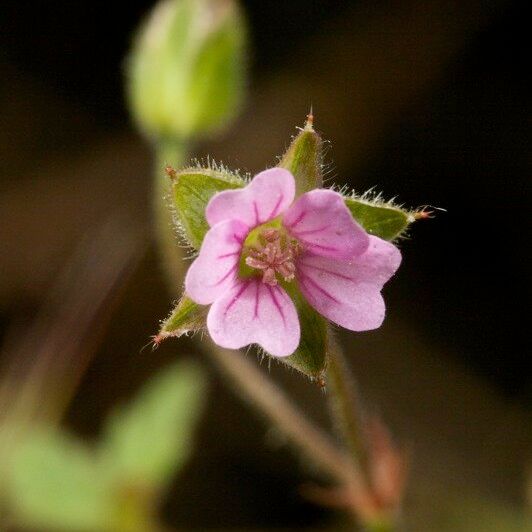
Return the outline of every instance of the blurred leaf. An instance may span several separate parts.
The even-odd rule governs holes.
[[[185,293],[177,304],[167,319],[163,321],[158,336],[160,340],[170,336],[174,336],[178,337],[189,332],[194,332],[203,329],[206,325],[207,306],[199,305],[193,302]]]
[[[102,443],[102,458],[114,476],[131,485],[149,488],[160,487],[167,483],[187,459],[194,447],[193,432],[201,412],[205,397],[205,382],[203,374],[195,364],[181,362],[164,370],[149,381],[132,403],[115,413],[108,422]]]
[[[223,169],[198,167],[185,169],[174,173],[172,180],[172,197],[177,219],[186,239],[194,248],[198,250],[209,227],[205,217],[205,210],[209,201],[215,193],[225,190],[243,187],[247,183],[238,176]]]
[[[346,205],[357,222],[360,223],[367,233],[389,241],[393,240],[404,234],[407,228],[415,219],[411,212],[389,203],[384,203],[378,200],[373,201],[362,198],[352,197],[346,197],[345,200]]]
[[[316,188],[320,188],[323,184],[322,167],[322,139],[314,130],[311,123],[309,121],[300,132],[292,141],[289,147],[283,156],[278,166],[289,170],[294,176],[296,183],[296,194],[299,195]]]
[[[35,526],[39,529],[89,531],[108,529],[112,513],[112,501],[109,478],[97,464],[95,458],[82,443],[59,432],[36,431],[32,433],[14,449],[10,467],[9,491],[17,519],[26,525]]]
[[[160,140],[166,137],[184,139],[208,133],[222,126],[235,115],[243,98],[246,33],[244,21],[235,0],[165,0],[158,3],[140,30],[134,43],[129,62],[128,90],[131,110],[140,127],[150,136]]]

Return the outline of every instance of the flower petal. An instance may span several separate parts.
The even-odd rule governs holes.
[[[345,205],[343,197],[338,193],[331,190],[318,189],[303,194],[285,214],[283,222],[290,234],[303,244],[305,249],[317,255],[341,259],[350,259],[364,252],[368,246],[368,236],[364,230],[354,219]]]
[[[369,236],[370,245],[365,253],[348,262],[343,262],[306,253],[299,258],[297,265],[297,277],[301,291],[311,305],[320,313],[333,322],[353,331],[363,331],[378,328],[382,323],[385,313],[385,305],[380,292],[383,286],[396,271],[401,261],[400,251],[393,245],[374,236]]]
[[[209,304],[222,295],[234,283],[238,270],[242,246],[249,229],[245,224],[237,220],[229,220],[216,225],[206,233],[198,256],[190,266],[185,279],[185,291],[192,300],[199,304]]]
[[[278,286],[273,287],[264,283],[259,278],[250,278],[243,280],[238,280],[232,288],[212,305],[208,315],[207,322],[208,329],[214,342],[223,347],[235,349],[254,343],[258,344],[273,356],[284,357],[292,354],[298,348],[300,337],[300,327],[296,309],[292,301],[286,292]]]
[[[208,223],[212,226],[222,221],[230,219],[238,219],[245,223],[251,228],[255,227],[272,219],[285,211],[292,203],[295,193],[295,184],[293,176],[289,171],[279,168],[273,168],[257,174],[249,184],[244,189],[223,191],[213,196],[206,208],[206,216]]]

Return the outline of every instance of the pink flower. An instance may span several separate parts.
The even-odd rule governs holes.
[[[352,217],[339,193],[324,189],[318,189],[305,193],[294,202],[295,184],[292,174],[284,169],[275,168],[259,173],[244,189],[219,192],[211,199],[206,210],[206,218],[211,228],[206,234],[198,256],[189,268],[185,282],[186,293],[198,304],[212,304],[208,314],[207,325],[211,337],[220,346],[234,349],[257,343],[273,356],[288,356],[297,349],[300,339],[300,327],[296,308],[288,292],[297,287],[312,307],[334,323],[354,331],[363,331],[378,328],[384,319],[385,307],[380,291],[399,266],[401,259],[400,251],[390,243],[368,234]]]

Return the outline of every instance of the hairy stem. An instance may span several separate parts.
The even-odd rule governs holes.
[[[357,391],[356,384],[342,350],[331,331],[329,331],[328,362],[328,383],[330,387],[328,393],[331,415],[335,423],[337,431],[344,440],[350,452],[353,461],[355,462],[369,485],[368,462],[367,450],[364,432],[364,415]]]
[[[184,141],[171,140],[160,140],[156,146],[156,152],[152,191],[152,205],[154,221],[154,229],[165,275],[172,295],[177,295],[185,272],[185,265],[183,259],[183,254],[178,241],[173,221],[173,214],[170,197],[171,192],[170,180],[165,171],[166,166],[180,167],[186,158],[187,146]]]
[[[209,341],[205,350],[220,370],[234,382],[246,401],[260,411],[315,463],[341,484],[353,487],[358,486],[359,480],[356,469],[347,455],[337,448],[333,441],[328,436],[309,421],[306,417],[271,380],[264,376],[261,371],[240,352],[229,351],[221,348]]]

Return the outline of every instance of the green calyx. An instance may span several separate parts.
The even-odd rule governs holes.
[[[174,215],[174,220],[181,236],[192,248],[199,249],[209,226],[205,217],[205,211],[208,203],[214,194],[226,190],[241,188],[247,183],[237,174],[231,172],[222,167],[217,167],[213,163],[212,167],[192,167],[177,171],[170,169],[168,173],[171,180],[171,203]]]
[[[382,240],[393,241],[403,236],[406,232],[410,224],[417,220],[414,212],[404,209],[400,206],[395,205],[393,202],[385,202],[381,200],[379,196],[372,198],[366,194],[359,197],[353,194],[350,196],[344,197],[345,203],[354,218],[365,230],[369,234],[384,239]]]
[[[198,331],[204,328],[206,324],[206,319],[208,307],[197,304],[184,294],[167,318],[162,322],[158,335],[153,339],[156,345],[166,338],[171,337],[179,337],[186,334]]]
[[[325,373],[327,362],[326,356],[327,348],[327,321],[316,311],[311,307],[301,293],[296,283],[285,283],[283,286],[293,301],[297,311],[300,323],[301,336],[299,345],[296,351],[291,355],[287,357],[279,359],[282,362],[302,373],[314,381],[320,382]]]
[[[322,165],[323,163],[323,141],[313,128],[313,118],[311,113],[307,118],[304,128],[295,136],[286,152],[280,160],[279,167],[287,169],[293,174],[296,184],[296,195],[298,196],[313,189],[322,187],[323,183]]]

